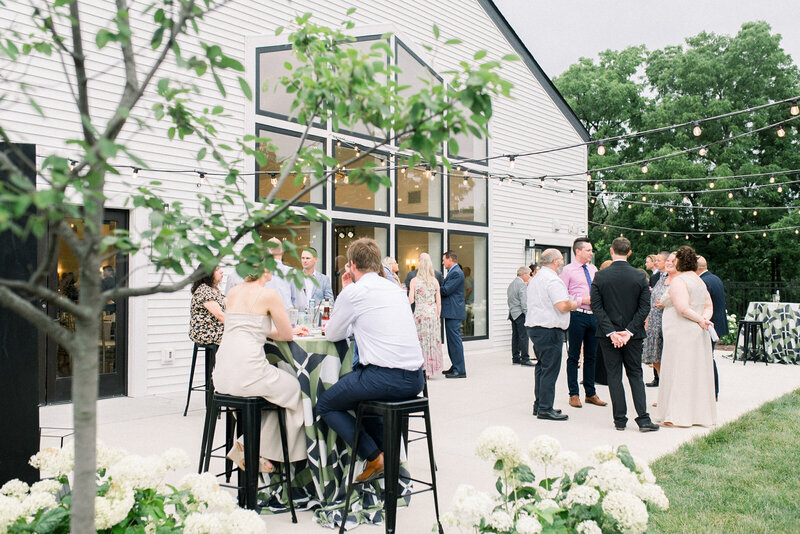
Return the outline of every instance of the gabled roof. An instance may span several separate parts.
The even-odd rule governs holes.
[[[492,0],[478,0],[478,2],[511,45],[516,52],[560,110],[575,129],[579,136],[585,141],[589,141],[591,138],[589,133],[569,105],[550,79],[544,72],[536,60]]]

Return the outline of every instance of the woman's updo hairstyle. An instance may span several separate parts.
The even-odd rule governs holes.
[[[680,272],[697,271],[697,260],[698,256],[693,248],[689,246],[681,246],[675,254],[677,262],[676,266],[676,270]]]

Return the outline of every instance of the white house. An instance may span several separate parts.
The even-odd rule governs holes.
[[[586,183],[573,182],[571,195],[491,178],[509,172],[509,158],[486,159],[490,157],[581,144],[589,140],[587,132],[505,19],[491,0],[390,1],[376,0],[355,6],[353,34],[366,44],[389,31],[396,61],[412,85],[420,75],[441,84],[441,75],[483,48],[495,59],[514,52],[523,60],[503,65],[502,75],[514,84],[512,98],[495,100],[489,140],[463,140],[459,156],[483,161],[462,165],[470,174],[436,172],[419,180],[421,171],[391,171],[392,187],[372,195],[365,187],[341,182],[316,190],[306,199],[332,220],[328,223],[310,223],[296,227],[298,244],[315,246],[321,257],[318,268],[330,275],[350,240],[367,235],[378,240],[386,255],[398,258],[401,279],[413,267],[419,252],[428,251],[436,262],[444,250],[453,249],[471,281],[470,313],[464,328],[467,362],[491,351],[509,351],[511,328],[507,319],[506,290],[518,267],[531,262],[534,252],[553,245],[567,250],[576,237],[587,233]],[[101,395],[145,395],[185,391],[192,349],[188,336],[189,291],[138,298],[109,311],[103,334]],[[203,39],[217,44],[246,65],[246,76],[253,88],[275,77],[288,57],[284,40],[274,35],[277,26],[288,26],[295,15],[309,11],[320,24],[339,25],[351,3],[336,0],[320,3],[312,0],[276,1],[225,3],[201,24]],[[150,130],[127,131],[122,138],[154,170],[124,175],[111,184],[107,227],[149,228],[145,214],[124,204],[125,181],[158,179],[163,181],[166,199],[194,203],[198,189],[212,187],[214,176],[199,181],[195,156],[200,145],[194,141],[167,142],[161,123]],[[37,115],[11,87],[3,90],[12,97],[2,104],[2,123],[15,142],[36,144],[38,153],[57,152],[69,158],[71,148],[63,141],[80,130],[58,59],[35,59],[20,67],[43,109],[44,117]],[[261,91],[251,102],[232,91],[222,103],[227,111],[218,135],[223,141],[255,133],[271,137],[280,150],[287,149],[302,129],[287,118],[287,102],[278,91]],[[523,177],[586,172],[587,147],[581,147],[516,159],[513,173]],[[68,400],[70,359],[51,344],[41,347],[40,364],[43,403]],[[118,59],[110,49],[89,49],[88,54],[103,67],[92,73],[91,104],[98,113],[111,112],[117,95],[108,94],[121,71]],[[336,157],[346,159],[357,146],[370,146],[371,138],[359,132],[334,132],[328,123],[311,130],[311,140]],[[160,278],[144,253],[111,261],[119,281],[127,274],[131,285],[146,285]],[[83,1],[86,31],[93,34],[113,4],[104,0]],[[253,198],[272,189],[268,173],[246,177],[243,187]],[[0,11],[21,28],[27,24],[27,3],[7,3]],[[76,260],[66,249],[59,262],[60,289],[65,290]],[[444,38],[461,38],[462,44],[427,52],[425,46],[438,46],[431,28],[437,24]],[[210,78],[198,81],[211,108],[219,97]],[[243,172],[278,170],[268,167],[258,170],[254,161],[246,161]],[[266,231],[282,238],[290,236],[286,229],[274,228]],[[185,71],[169,65],[169,76],[186,76]],[[136,114],[146,117],[153,97]],[[80,235],[81,221],[73,221]],[[391,147],[381,154],[388,159]],[[132,162],[120,159],[120,167]]]

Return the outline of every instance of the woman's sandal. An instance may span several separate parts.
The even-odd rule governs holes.
[[[227,453],[227,458],[234,462],[240,470],[245,470],[243,443],[236,441],[233,448]],[[274,472],[275,468],[271,461],[265,458],[261,457],[259,459],[259,471],[263,473],[270,473]]]

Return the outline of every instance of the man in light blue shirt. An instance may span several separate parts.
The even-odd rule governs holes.
[[[303,290],[304,294],[308,300],[313,300],[319,303],[326,298],[333,301],[333,295],[330,278],[326,275],[314,269],[318,259],[317,250],[311,247],[306,247],[301,254],[301,260],[303,267],[303,271],[306,277]]]
[[[292,308],[299,310],[305,310],[307,303],[303,291],[298,289],[294,283],[287,277],[294,269],[282,263],[283,251],[281,241],[277,238],[273,237],[268,241],[277,245],[269,250],[276,262],[276,271],[280,271],[281,275],[275,274],[270,281],[266,283],[264,287],[274,289],[278,292],[287,311]]]

